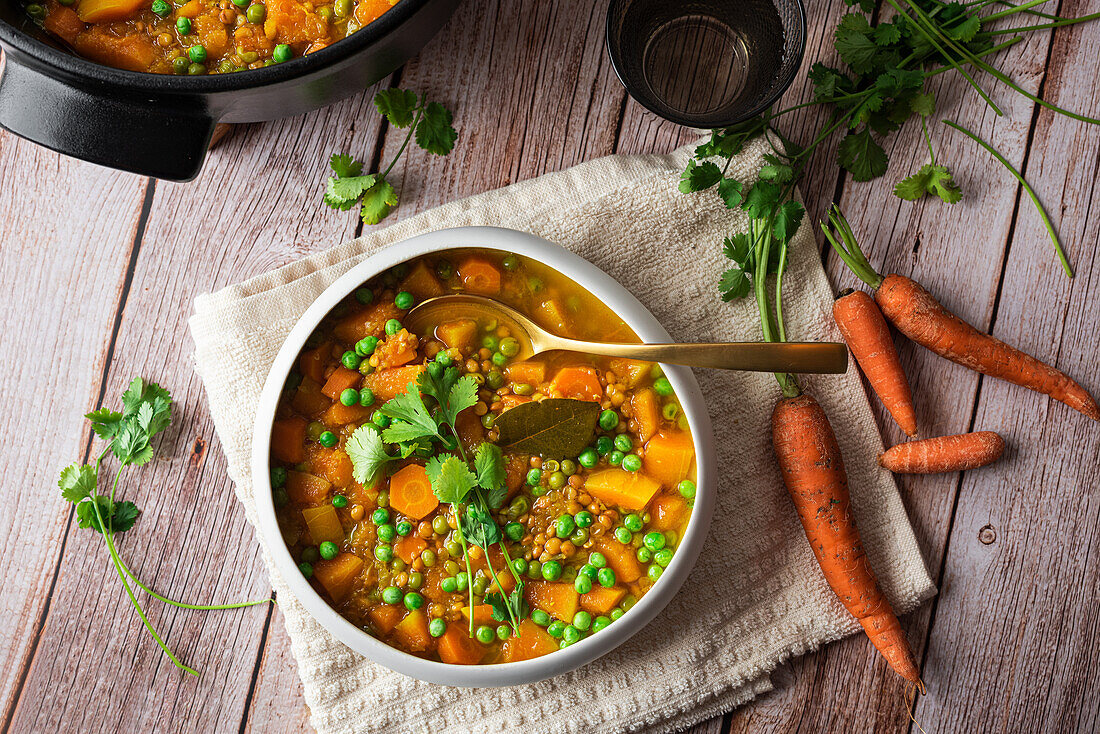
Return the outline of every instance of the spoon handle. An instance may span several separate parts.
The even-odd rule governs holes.
[[[822,342],[770,343],[751,342],[733,343],[641,344],[618,344],[587,342],[562,339],[555,347],[603,356],[626,358],[696,367],[765,372],[786,372],[800,374],[841,374],[847,371],[847,346],[841,343]]]

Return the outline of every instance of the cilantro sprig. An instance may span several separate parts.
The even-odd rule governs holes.
[[[197,676],[199,672],[184,664],[175,656],[149,621],[131,586],[131,582],[146,593],[164,603],[177,607],[195,610],[219,610],[240,608],[274,601],[270,599],[220,605],[199,605],[182,602],[161,595],[140,581],[121,559],[114,541],[116,534],[131,530],[140,515],[140,509],[132,502],[115,500],[123,472],[126,468],[144,465],[154,457],[152,439],[171,424],[171,397],[168,391],[154,383],[135,377],[122,395],[122,411],[101,408],[86,415],[95,434],[108,443],[92,465],[72,464],[61,471],[58,484],[63,498],[74,506],[79,527],[99,533],[106,543],[112,562],[132,604],[149,633],[176,667]],[[108,494],[98,493],[100,473],[107,454],[113,454],[119,465]]]
[[[458,368],[433,362],[401,393],[381,406],[379,412],[390,419],[390,425],[382,431],[369,422],[355,430],[344,446],[352,462],[354,480],[364,484],[374,483],[388,465],[428,449],[432,454],[424,466],[433,492],[440,502],[452,505],[458,522],[457,534],[463,549],[467,575],[473,577],[469,548],[470,543],[483,551],[493,583],[503,589],[488,550],[495,545],[499,547],[509,569],[515,568],[502,533],[491,512],[501,507],[507,495],[505,462],[500,447],[487,442],[480,444],[471,460],[457,430],[458,414],[477,403],[477,384],[470,375],[459,376]],[[493,591],[485,596],[485,601],[492,606],[494,620],[510,622],[515,633],[519,635],[519,622],[530,613],[523,597],[524,581],[514,572],[515,587],[508,596]],[[472,610],[474,597],[472,583],[469,588],[469,605]],[[471,613],[469,634],[473,636],[473,617]]]
[[[363,174],[364,163],[344,154],[332,155],[329,164],[334,175],[327,179],[323,202],[332,208],[347,211],[357,205],[361,206],[360,214],[364,223],[372,225],[381,222],[399,202],[399,196],[387,177],[412,140],[422,149],[432,154],[443,156],[451,151],[457,138],[457,132],[452,125],[452,113],[438,102],[431,102],[409,90],[387,89],[377,93],[374,100],[375,107],[392,127],[409,130],[397,153],[381,173]]]

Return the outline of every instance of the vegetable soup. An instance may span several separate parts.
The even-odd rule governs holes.
[[[562,275],[537,262],[497,251],[449,250],[400,264],[364,285],[332,311],[311,336],[285,386],[271,434],[272,483],[279,526],[289,550],[313,588],[349,621],[391,646],[420,657],[455,664],[503,663],[539,657],[570,645],[615,623],[656,583],[672,559],[691,515],[695,491],[695,447],[673,388],[656,364],[557,351],[518,362],[518,339],[488,315],[439,323],[431,333],[410,334],[401,321],[423,299],[463,291],[496,298],[564,337],[637,342],[634,333],[598,299]]]
[[[35,0],[24,6],[29,17],[82,56],[99,63],[132,71],[187,75],[234,72],[279,63],[324,48],[376,20],[398,0],[217,0],[112,0]]]

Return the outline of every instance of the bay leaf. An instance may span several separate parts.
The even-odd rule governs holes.
[[[547,459],[574,458],[593,442],[601,409],[599,403],[574,399],[552,398],[547,400],[524,403],[501,413],[494,425],[499,431],[499,445],[507,451],[514,453],[537,455]]]

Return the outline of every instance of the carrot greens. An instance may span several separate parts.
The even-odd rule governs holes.
[[[152,439],[171,423],[171,398],[168,391],[154,383],[135,377],[122,396],[122,411],[101,408],[86,415],[91,422],[94,433],[108,444],[93,464],[67,466],[60,474],[59,485],[63,498],[74,506],[79,527],[92,530],[103,537],[115,569],[134,608],[146,629],[175,666],[196,676],[198,672],[180,661],[169,648],[149,621],[132,588],[131,583],[163,603],[192,610],[220,610],[240,608],[274,601],[270,599],[220,605],[203,605],[180,602],[159,594],[140,581],[121,559],[114,541],[116,534],[131,530],[141,513],[134,503],[115,499],[125,468],[142,466],[154,458]],[[98,493],[100,473],[107,455],[112,453],[119,463],[108,495]]]

